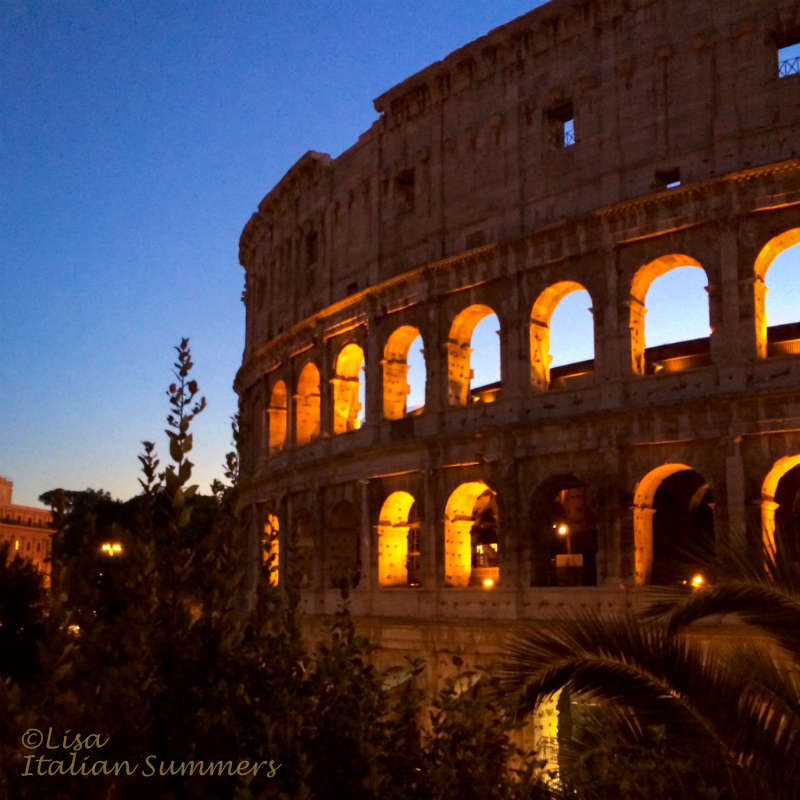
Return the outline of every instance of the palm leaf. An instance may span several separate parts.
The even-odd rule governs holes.
[[[702,643],[678,635],[662,625],[642,624],[631,618],[603,618],[587,614],[581,618],[558,620],[549,626],[528,629],[515,635],[508,643],[500,677],[500,689],[511,697],[519,713],[530,713],[538,703],[562,687],[583,698],[603,701],[621,727],[634,736],[651,724],[664,724],[670,731],[677,731],[700,752],[707,752],[710,759],[727,760],[730,766],[728,785],[732,793],[736,788],[735,774],[743,768],[774,783],[779,779],[789,781],[796,789],[800,782],[793,768],[780,776],[772,765],[790,760],[795,763],[800,732],[792,687],[773,663],[769,668],[754,656],[745,670],[742,660],[723,657]],[[765,669],[761,682],[750,678],[759,666]]]

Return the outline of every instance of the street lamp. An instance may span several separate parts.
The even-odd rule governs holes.
[[[101,552],[110,557],[113,557],[121,554],[123,549],[121,543],[117,542],[104,542],[100,548]]]

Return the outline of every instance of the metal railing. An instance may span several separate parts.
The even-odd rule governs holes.
[[[796,56],[779,62],[779,78],[788,77],[794,75],[800,75],[800,56]]]

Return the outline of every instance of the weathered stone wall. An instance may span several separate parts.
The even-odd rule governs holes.
[[[648,599],[654,493],[672,467],[691,468],[706,480],[717,548],[753,546],[769,524],[769,493],[800,451],[800,330],[768,331],[763,299],[773,257],[800,240],[800,76],[778,78],[777,47],[800,38],[800,4],[745,0],[737,2],[554,0],[446,57],[384,94],[374,103],[381,116],[355,146],[337,158],[308,152],[267,196],[243,232],[239,254],[246,271],[247,344],[237,380],[245,435],[243,502],[253,510],[254,537],[267,513],[280,518],[282,577],[291,580],[303,562],[304,609],[319,620],[338,606],[337,577],[357,581],[350,607],[384,649],[382,657],[460,648],[478,658],[497,649],[510,621],[548,618],[566,608],[636,608]],[[592,499],[596,538],[596,586],[533,585],[542,509],[536,490],[566,476]],[[496,495],[499,578],[491,588],[446,586],[446,505],[452,493],[465,482],[482,482]],[[705,270],[711,339],[663,348],[645,348],[644,327],[647,288],[663,272],[688,263]],[[381,509],[393,491],[412,494],[420,527],[420,586],[381,586],[378,561]],[[594,323],[594,361],[549,375],[549,318],[561,297],[577,287],[590,292]],[[468,338],[483,307],[498,314],[502,385],[482,394],[469,389]],[[405,390],[402,347],[386,344],[400,328],[416,329],[423,338],[427,375],[424,411],[394,418]],[[343,348],[354,343],[364,352],[366,424],[335,434],[347,379],[336,367]],[[574,118],[575,143],[564,146],[563,121]],[[320,373],[319,385],[298,379],[309,363]],[[291,563],[301,539],[305,555]]]

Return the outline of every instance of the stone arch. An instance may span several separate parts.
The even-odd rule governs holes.
[[[360,427],[359,413],[361,406],[359,399],[359,393],[361,385],[361,370],[364,363],[364,352],[358,344],[352,342],[347,344],[340,350],[336,360],[335,375],[331,380],[333,387],[333,433],[337,434],[355,430]]]
[[[297,392],[295,398],[296,418],[296,428],[295,435],[297,444],[307,444],[320,434],[321,407],[320,394],[320,377],[319,370],[313,362],[307,362],[300,373],[297,384]]]
[[[285,446],[287,433],[288,407],[288,399],[286,385],[283,380],[278,380],[273,386],[270,396],[270,400],[268,408],[269,442],[269,453],[279,452]]]
[[[499,554],[496,493],[483,481],[471,481],[460,484],[450,495],[446,504],[444,525],[445,529],[445,585],[450,586],[460,586],[481,585],[489,589],[497,584],[499,577]]]
[[[531,585],[569,586],[574,585],[597,585],[596,567],[597,539],[595,499],[589,486],[583,481],[571,474],[551,476],[541,483],[534,492],[531,504]]]
[[[384,350],[382,363],[383,373],[383,417],[391,420],[403,418],[407,412],[407,397],[411,389],[408,380],[408,356],[412,345],[421,334],[417,327],[409,325],[402,325],[394,330],[387,340]]]
[[[404,491],[394,491],[385,499],[380,512],[378,527],[378,576],[380,586],[421,586],[419,572],[419,522],[417,518],[415,498],[409,493]]]
[[[544,391],[550,387],[550,365],[552,358],[550,351],[550,321],[557,306],[564,298],[576,291],[587,291],[583,285],[575,281],[565,280],[550,285],[540,293],[533,306],[530,318],[530,354],[531,384],[534,389]]]
[[[788,548],[791,560],[796,560],[800,549],[800,542],[793,540],[792,533],[796,528],[800,533],[800,453],[778,459],[767,474],[761,487],[761,505],[762,539],[766,548],[773,552],[782,547]]]
[[[473,375],[473,371],[471,367],[471,343],[472,335],[478,323],[488,316],[496,313],[491,307],[481,304],[473,304],[464,309],[456,315],[451,325],[447,344],[448,384],[448,403],[452,406],[465,406],[469,404],[470,392],[470,381]]]
[[[713,501],[709,485],[700,473],[684,463],[668,463],[652,469],[636,486],[633,503],[635,559],[635,581],[637,585],[656,583],[664,585],[688,583],[694,573],[705,569],[714,548]]]
[[[326,528],[326,564],[331,586],[338,588],[345,584],[353,588],[360,581],[361,569],[359,539],[359,520],[354,504],[347,500],[340,500],[331,510]]]
[[[782,253],[791,247],[800,244],[800,227],[787,230],[769,240],[759,252],[754,263],[754,315],[757,355],[762,358],[766,357],[768,353],[768,338],[767,334],[768,320],[766,309],[766,296],[768,289],[766,282],[766,275],[774,260]]]
[[[261,536],[262,563],[269,572],[269,584],[275,586],[279,585],[280,528],[279,516],[271,510],[264,514]]]
[[[675,268],[689,266],[696,267],[705,271],[700,263],[692,257],[682,254],[667,254],[639,267],[634,275],[631,283],[629,300],[630,316],[631,361],[633,374],[642,375],[646,373],[645,354],[646,343],[645,332],[645,317],[646,311],[645,298],[650,287],[655,280]]]

